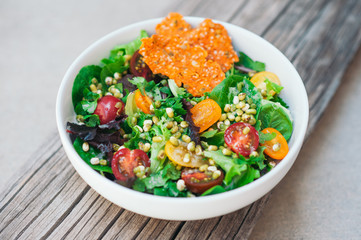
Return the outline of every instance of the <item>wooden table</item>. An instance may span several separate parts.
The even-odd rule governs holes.
[[[84,182],[69,163],[61,144],[56,129],[41,148],[32,156],[20,175],[15,176],[0,197],[0,239],[64,239],[117,239],[203,239],[208,238],[215,239],[225,238],[247,239],[269,198],[270,194],[250,205],[233,213],[220,217],[205,220],[184,222],[159,220],[132,213],[113,204],[101,197]],[[195,0],[178,2],[164,12],[163,17],[170,11],[176,11],[186,15],[207,17],[229,22],[246,28],[260,35],[278,47],[293,63],[303,79],[309,96],[310,111],[309,136],[339,85],[345,70],[359,47],[361,42],[361,1],[354,0],[342,1],[315,0],[293,1],[282,0],[268,1],[255,0],[251,1],[241,0],[218,1]]]

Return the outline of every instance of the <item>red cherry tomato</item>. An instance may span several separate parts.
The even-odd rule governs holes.
[[[224,136],[225,142],[233,151],[244,156],[248,156],[259,147],[259,136],[258,132],[254,127],[247,123],[239,122],[240,123],[235,123],[226,129]],[[249,131],[247,132],[248,129],[244,130],[244,129],[248,127]]]
[[[143,58],[143,57],[139,52],[139,50],[137,50],[133,55],[130,61],[130,70],[133,75],[140,77],[144,77],[147,81],[151,81],[153,78],[153,74],[152,72],[146,63],[142,60]]]
[[[97,107],[94,113],[98,115],[100,120],[100,124],[105,124],[113,120],[123,112],[124,108],[124,103],[120,100],[117,98],[113,96],[104,96],[98,100]]]
[[[111,165],[113,173],[116,179],[120,180],[121,181],[131,181],[135,179],[135,175],[133,171],[134,168],[141,165],[145,167],[145,168],[150,166],[150,161],[146,153],[143,151],[139,149],[131,150],[127,148],[122,148],[115,153],[113,157]]]
[[[212,187],[217,185],[221,185],[224,178],[224,174],[221,170],[221,174],[218,178],[214,179],[213,180],[212,175],[213,173],[208,171],[206,172],[201,172],[197,169],[187,169],[187,168],[183,170],[181,174],[181,178],[184,180],[185,184],[190,191],[197,194],[200,194],[204,192]]]

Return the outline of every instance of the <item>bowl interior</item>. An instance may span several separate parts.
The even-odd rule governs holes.
[[[67,121],[74,121],[75,115],[72,105],[71,92],[74,79],[81,68],[86,65],[99,64],[101,59],[108,56],[110,51],[115,45],[130,42],[137,36],[142,28],[150,34],[154,33],[155,26],[162,19],[152,19],[122,28],[105,36],[86,49],[73,63],[65,74],[58,93],[56,109],[58,130],[65,150],[73,166],[85,181],[94,189],[104,197],[118,205],[134,212],[153,217],[172,220],[190,220],[207,218],[222,215],[239,209],[257,200],[273,188],[284,176],[293,164],[302,145],[308,122],[308,98],[302,80],[293,66],[282,53],[264,39],[244,29],[234,25],[222,22],[232,39],[235,49],[244,52],[253,59],[266,63],[266,69],[278,75],[284,88],[281,96],[288,103],[294,122],[294,131],[289,143],[290,153],[274,169],[259,179],[243,187],[224,193],[205,197],[181,199],[155,196],[142,193],[123,187],[103,177],[88,166],[76,153],[66,132],[65,126]],[[192,26],[196,26],[204,19],[193,17],[185,17]]]

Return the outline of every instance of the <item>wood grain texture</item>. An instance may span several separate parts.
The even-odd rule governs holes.
[[[184,222],[178,221],[165,221],[142,216],[123,209],[109,202],[92,190],[79,176],[71,166],[62,148],[58,136],[55,132],[49,140],[29,161],[19,175],[15,177],[0,197],[0,239],[167,239],[247,239],[256,221],[269,198],[269,194],[252,204],[235,212],[219,217],[205,220]],[[361,2],[356,0],[342,1],[313,0],[297,1],[277,0],[268,5],[261,1],[228,1],[226,5],[221,1],[178,1],[170,11],[177,11],[185,15],[208,17],[230,22],[248,29],[263,36],[281,50],[294,64],[304,80],[309,97],[310,115],[309,134],[316,124],[339,84],[346,68],[360,45],[361,39],[361,19],[359,15],[361,8]]]

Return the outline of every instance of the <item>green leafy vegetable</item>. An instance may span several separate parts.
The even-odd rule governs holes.
[[[166,128],[165,124],[166,120],[163,116],[158,124],[158,126],[154,124],[151,130],[152,131],[154,132],[155,136],[162,136],[163,141],[159,142],[153,142],[151,146],[151,153],[150,157],[151,165],[150,169],[152,173],[158,171],[162,166],[164,162],[164,159],[163,161],[158,159],[158,155],[160,150],[163,150],[166,143],[169,139],[171,135],[171,134],[170,130]]]
[[[142,43],[141,40],[143,38],[149,37],[146,31],[145,30],[141,30],[140,35],[136,39],[131,42],[126,44],[122,44],[115,47],[114,48],[111,52],[120,52],[118,51],[124,52],[124,55],[127,55],[132,56],[140,47]]]
[[[212,131],[208,131],[204,132],[200,135],[201,137],[210,138],[215,136],[218,131],[219,130],[210,130]]]
[[[84,122],[86,126],[90,127],[94,127],[100,124],[100,120],[98,115],[94,114],[92,115],[88,115],[84,116],[84,120],[85,120]]]
[[[204,151],[204,156],[214,159],[215,162],[226,172],[224,180],[225,185],[229,185],[234,177],[238,175],[242,175],[245,170],[247,169],[246,164],[239,164],[235,162],[235,160],[230,157],[223,155],[221,150],[217,150],[219,151]]]
[[[283,87],[275,83],[270,81],[267,78],[264,82],[266,83],[266,87],[268,95],[267,96],[267,100],[269,100],[273,98],[274,97],[271,93],[271,91],[275,92],[278,95],[280,93],[283,88]]]
[[[177,97],[182,96],[186,94],[186,90],[184,88],[178,87],[173,79],[168,79],[168,82],[169,88],[174,96]]]
[[[128,117],[127,116],[127,121],[129,126],[133,126],[132,125],[131,121],[135,114],[139,112],[139,108],[136,106],[135,99],[135,95],[134,93],[130,93],[128,96],[125,106],[125,113]]]
[[[274,128],[280,132],[285,138],[288,142],[288,140],[291,136],[293,129],[292,123],[289,112],[287,109],[283,107],[278,103],[270,102],[272,101],[263,100],[262,102],[262,106],[259,115],[259,120],[261,121],[262,125],[262,129],[269,127]]]
[[[106,92],[107,88],[106,89],[107,84],[105,82],[106,77],[113,77],[115,72],[122,73],[128,69],[128,66],[125,66],[124,63],[125,63],[123,59],[120,60],[115,62],[114,62],[106,64],[102,69],[100,76],[101,81],[103,88],[103,94]]]
[[[269,141],[275,138],[276,137],[276,133],[272,132],[273,133],[267,133],[259,132],[259,143],[263,144],[265,141]]]
[[[185,197],[187,193],[185,192],[180,192],[177,188],[176,184],[173,180],[177,180],[180,178],[181,172],[176,169],[175,165],[171,164],[172,163],[167,163],[163,168],[156,172],[152,173],[147,177],[143,179],[137,179],[134,185],[133,184],[133,189],[143,192],[145,191],[154,193],[154,195],[164,196],[179,197],[177,196]]]
[[[169,164],[165,165],[163,169],[157,172],[150,174],[150,176],[143,179],[142,181],[144,182],[147,189],[152,189],[156,187],[160,187],[165,185],[165,183],[169,180],[176,180],[180,178],[181,171],[177,170],[174,164],[168,163]]]
[[[145,88],[147,81],[146,82],[145,78],[141,77],[134,77],[133,79],[129,79],[129,82],[132,83],[132,84],[137,86],[137,87],[141,92],[144,97],[145,95]]]
[[[285,101],[280,97],[278,96],[280,95],[276,95],[270,100],[274,102],[278,103],[277,102],[279,103],[284,107],[288,109],[289,107]]]
[[[239,93],[239,91],[237,88],[237,83],[242,82],[244,78],[244,77],[236,75],[231,75],[225,79],[219,84],[214,88],[210,94],[210,98],[217,102],[221,109],[224,109],[224,106],[229,103],[232,103],[233,97]]]
[[[254,181],[254,179],[256,179],[260,177],[260,172],[252,167],[248,165],[244,165],[246,166],[246,169],[244,170],[242,175],[236,175],[231,183],[224,188],[227,190],[227,191],[238,188]]]
[[[202,194],[200,195],[202,196],[211,195],[225,192],[227,190],[223,189],[225,188],[219,185],[217,185],[207,190]]]
[[[175,98],[177,97],[171,97],[173,98],[168,97],[168,98],[159,100],[161,101],[161,106],[159,109],[155,109],[155,115],[158,117],[166,116],[166,110],[164,109],[168,108],[168,107],[173,109],[176,115],[181,116],[185,115],[187,112],[183,107],[183,105],[181,101],[182,99],[181,97]]]
[[[263,170],[266,166],[265,162],[265,157],[263,153],[266,147],[262,146],[261,146],[257,148],[258,156],[250,156],[248,160],[247,161],[248,165],[252,165],[256,164],[260,170]]]
[[[117,45],[111,50],[110,55],[108,59],[102,59],[101,63],[107,64],[119,61],[125,61],[125,57],[126,55],[131,56],[138,50],[142,43],[141,39],[149,36],[148,35],[145,30],[141,30],[140,35],[134,40],[133,41],[126,44]]]
[[[236,63],[236,65],[243,65],[243,66],[254,70],[258,72],[265,71],[265,64],[261,62],[257,61],[254,61],[248,56],[244,53],[243,52],[239,52],[239,62]]]
[[[91,158],[96,157],[97,157],[100,159],[104,158],[103,154],[97,149],[91,146],[89,146],[89,151],[85,152],[83,151],[82,146],[84,142],[78,137],[77,137],[73,144],[74,148],[81,158],[91,167],[95,170],[109,173],[113,173],[112,170],[110,166],[96,165],[92,165],[90,162]]]
[[[257,106],[256,110],[259,111],[261,104],[262,97],[258,90],[251,81],[248,80],[248,77],[244,76],[236,75],[231,75],[225,79],[219,84],[214,88],[210,94],[210,98],[216,101],[220,106],[223,110],[225,105],[233,102],[233,98],[239,94],[239,93],[243,92],[247,94],[247,99],[251,99]],[[257,114],[255,117],[257,118]]]
[[[160,90],[160,92],[162,92],[168,95],[171,95],[172,93],[169,87],[162,87]]]
[[[258,90],[255,86],[250,80],[246,79],[244,81],[244,85],[242,89],[242,92],[246,93],[247,95],[246,99],[252,99],[252,102],[257,106],[256,108],[257,112],[255,116],[256,119],[258,119],[258,115],[261,107],[262,101],[262,96]]]
[[[100,79],[100,75],[101,69],[99,66],[93,65],[89,65],[91,66],[86,66],[81,69],[75,78],[72,90],[72,100],[75,112],[79,114],[85,115],[84,112],[80,112],[82,108],[77,106],[84,96],[84,88],[86,88],[91,85],[91,82],[93,78]]]
[[[204,141],[208,143],[210,145],[223,146],[224,142],[224,131],[218,132],[217,131],[218,130],[212,130],[212,131],[208,131],[203,133],[201,136],[201,137],[205,138]],[[213,131],[216,131],[216,134],[215,132],[215,135]],[[211,133],[208,133],[209,132]]]

